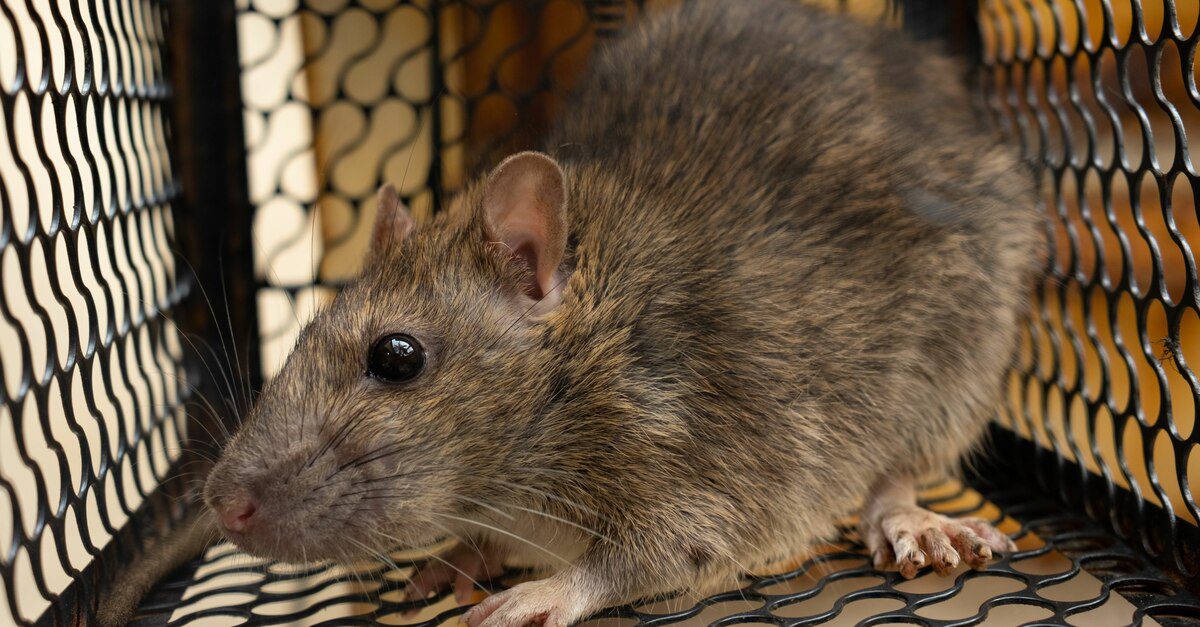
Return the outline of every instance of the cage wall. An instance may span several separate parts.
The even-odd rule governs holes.
[[[136,512],[149,512],[146,500],[170,474],[187,430],[184,410],[189,394],[180,334],[172,323],[172,314],[188,290],[173,249],[172,205],[180,193],[170,155],[169,84],[164,74],[166,23],[163,5],[147,1],[78,4],[73,2],[0,2],[0,451],[0,624],[28,623],[55,612],[61,621],[72,613],[61,596],[71,588],[79,598],[97,575],[93,561],[112,547]]]
[[[192,75],[171,76],[169,70],[225,61],[197,57],[206,40],[182,27],[186,5],[141,0],[0,0],[0,488],[0,623],[65,622],[94,600],[96,580],[137,553],[136,528],[177,516],[182,502],[169,496],[187,470],[179,452],[200,414],[218,414],[233,427],[243,385],[274,374],[304,321],[354,275],[366,245],[378,185],[395,183],[419,220],[443,208],[467,177],[506,152],[531,145],[552,118],[595,47],[640,16],[673,4],[662,0],[231,0],[236,147],[230,166],[197,178],[195,152],[180,164],[179,149],[214,110],[186,111],[204,94]],[[821,4],[871,22],[969,42],[958,18],[975,18],[981,44],[977,78],[983,111],[1024,150],[1041,181],[1053,249],[997,419],[995,453],[981,466],[995,478],[1019,472],[1056,502],[1029,492],[988,491],[1001,509],[959,484],[927,493],[945,511],[1002,517],[1023,551],[988,575],[963,576],[947,589],[904,587],[855,560],[855,539],[843,538],[777,580],[759,578],[699,615],[715,620],[736,614],[786,625],[802,619],[801,601],[832,596],[839,605],[905,599],[858,612],[860,617],[937,619],[939,603],[983,585],[1005,590],[970,611],[1009,610],[1029,620],[1077,616],[1118,601],[1127,616],[1165,616],[1200,579],[1194,486],[1200,484],[1200,430],[1196,426],[1200,299],[1192,245],[1200,241],[1196,178],[1186,134],[1200,125],[1194,59],[1199,28],[1196,3],[1161,0],[982,0],[975,15],[956,3],[827,0]],[[245,616],[262,623],[398,617],[396,594],[408,572],[375,564],[307,569],[253,561],[224,545],[212,549],[183,579],[167,582],[145,611],[167,622]],[[667,606],[623,611],[628,620],[691,619],[701,611]],[[247,233],[246,273],[211,265],[239,263],[214,241]],[[209,408],[192,393],[201,380],[223,379]],[[1076,569],[1068,576],[1042,569],[1048,554]],[[233,310],[226,335],[201,328],[220,324],[222,300]],[[245,223],[233,220],[219,199],[248,207]],[[225,194],[183,197],[239,177]],[[1134,549],[1100,543],[1105,528]],[[253,349],[231,359],[225,339]],[[1020,514],[1055,523],[1027,526]],[[214,242],[182,245],[197,234]],[[429,616],[450,617],[450,603]],[[1095,577],[1077,570],[1086,560]]]
[[[1021,447],[1020,457],[1036,459],[1034,480],[1102,522],[1193,582],[1200,574],[1200,550],[1195,529],[1200,513],[1192,486],[1200,485],[1200,433],[1195,426],[1199,382],[1191,366],[1200,363],[1200,304],[1193,248],[1200,240],[1196,201],[1198,180],[1188,149],[1188,134],[1200,128],[1194,61],[1199,7],[1194,3],[1150,2],[989,2],[981,3],[980,30],[984,42],[981,87],[992,112],[1035,165],[1043,189],[1052,253],[1046,274],[1036,287],[1034,313],[1023,333],[1019,361],[1009,377],[1009,399],[999,410],[998,423],[1037,445]]]

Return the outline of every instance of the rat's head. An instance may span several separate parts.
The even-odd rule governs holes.
[[[226,448],[205,485],[205,500],[219,517],[227,537],[250,552],[286,560],[332,558],[402,545],[420,545],[445,536],[448,525],[476,511],[478,494],[492,478],[503,475],[522,428],[537,417],[547,362],[540,338],[565,289],[566,195],[562,170],[551,158],[537,153],[523,153],[506,159],[486,180],[466,191],[456,209],[416,228],[389,185],[380,192],[372,244],[363,273],[304,329],[283,368],[264,388],[248,419]]]

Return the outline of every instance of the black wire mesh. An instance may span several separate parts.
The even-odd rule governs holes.
[[[1000,422],[1030,442],[1017,451],[1030,479],[1100,522],[1195,588],[1200,585],[1200,508],[1191,486],[1200,484],[1200,432],[1195,421],[1200,382],[1189,365],[1200,363],[1200,289],[1192,246],[1200,241],[1196,204],[1199,178],[1188,151],[1187,133],[1200,128],[1200,100],[1194,68],[1200,10],[1196,3],[1150,2],[1044,2],[995,0],[982,3],[983,89],[991,109],[1037,165],[1045,193],[1052,254],[1046,279],[1037,288],[1035,313],[1025,331],[1019,365],[1011,375]]]
[[[172,471],[185,432],[183,408],[188,395],[180,340],[170,314],[188,290],[178,278],[172,247],[172,202],[179,195],[168,148],[171,134],[166,118],[171,90],[164,76],[165,10],[157,1],[133,0],[118,2],[0,2],[0,390],[0,624],[69,623],[81,612],[101,574],[97,557],[135,551],[129,521],[139,512],[171,505],[156,490]]]

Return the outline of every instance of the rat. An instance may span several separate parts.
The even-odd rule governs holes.
[[[465,601],[474,585],[517,561],[545,568],[545,576],[491,595],[463,615],[469,626],[569,625],[611,605],[673,592],[713,590],[751,568],[836,535],[835,521],[862,507],[858,531],[875,564],[912,577],[926,566],[944,574],[962,563],[977,568],[1016,545],[986,520],[949,518],[918,506],[914,485],[928,473],[955,473],[961,456],[977,445],[999,401],[1003,376],[1014,354],[1029,287],[1047,254],[1032,177],[1014,148],[976,117],[959,64],[905,35],[782,0],[696,0],[647,19],[598,52],[589,73],[565,104],[538,151],[515,153],[466,186],[447,210],[417,224],[389,185],[379,192],[373,233],[361,274],[304,328],[279,374],[270,380],[207,478],[203,495],[225,537],[252,554],[288,561],[357,558],[453,538],[458,545],[413,576],[406,595],[414,601],[452,588]]]

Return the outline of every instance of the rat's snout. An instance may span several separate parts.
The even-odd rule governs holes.
[[[226,502],[213,504],[220,521],[225,530],[235,533],[246,533],[251,529],[252,525],[256,524],[262,517],[254,518],[260,506],[255,498],[248,496],[234,498]]]
[[[230,447],[210,473],[205,486],[205,499],[226,538],[252,554],[287,560],[300,560],[309,557],[321,558],[328,540],[338,530],[329,522],[339,491],[330,486],[329,477],[340,478],[334,458],[315,456],[310,446],[296,445],[267,456],[260,452],[266,448],[251,440],[245,440]],[[358,474],[348,470],[342,474],[347,481],[359,478]]]
[[[301,493],[307,488],[293,485],[297,482],[275,481],[258,475],[248,480],[230,479],[223,474],[209,480],[215,489],[210,490],[207,498],[208,504],[218,522],[221,531],[226,538],[252,554],[285,559],[296,559],[303,555],[310,545],[315,527],[313,518],[314,510],[308,506],[318,503],[303,502]]]

